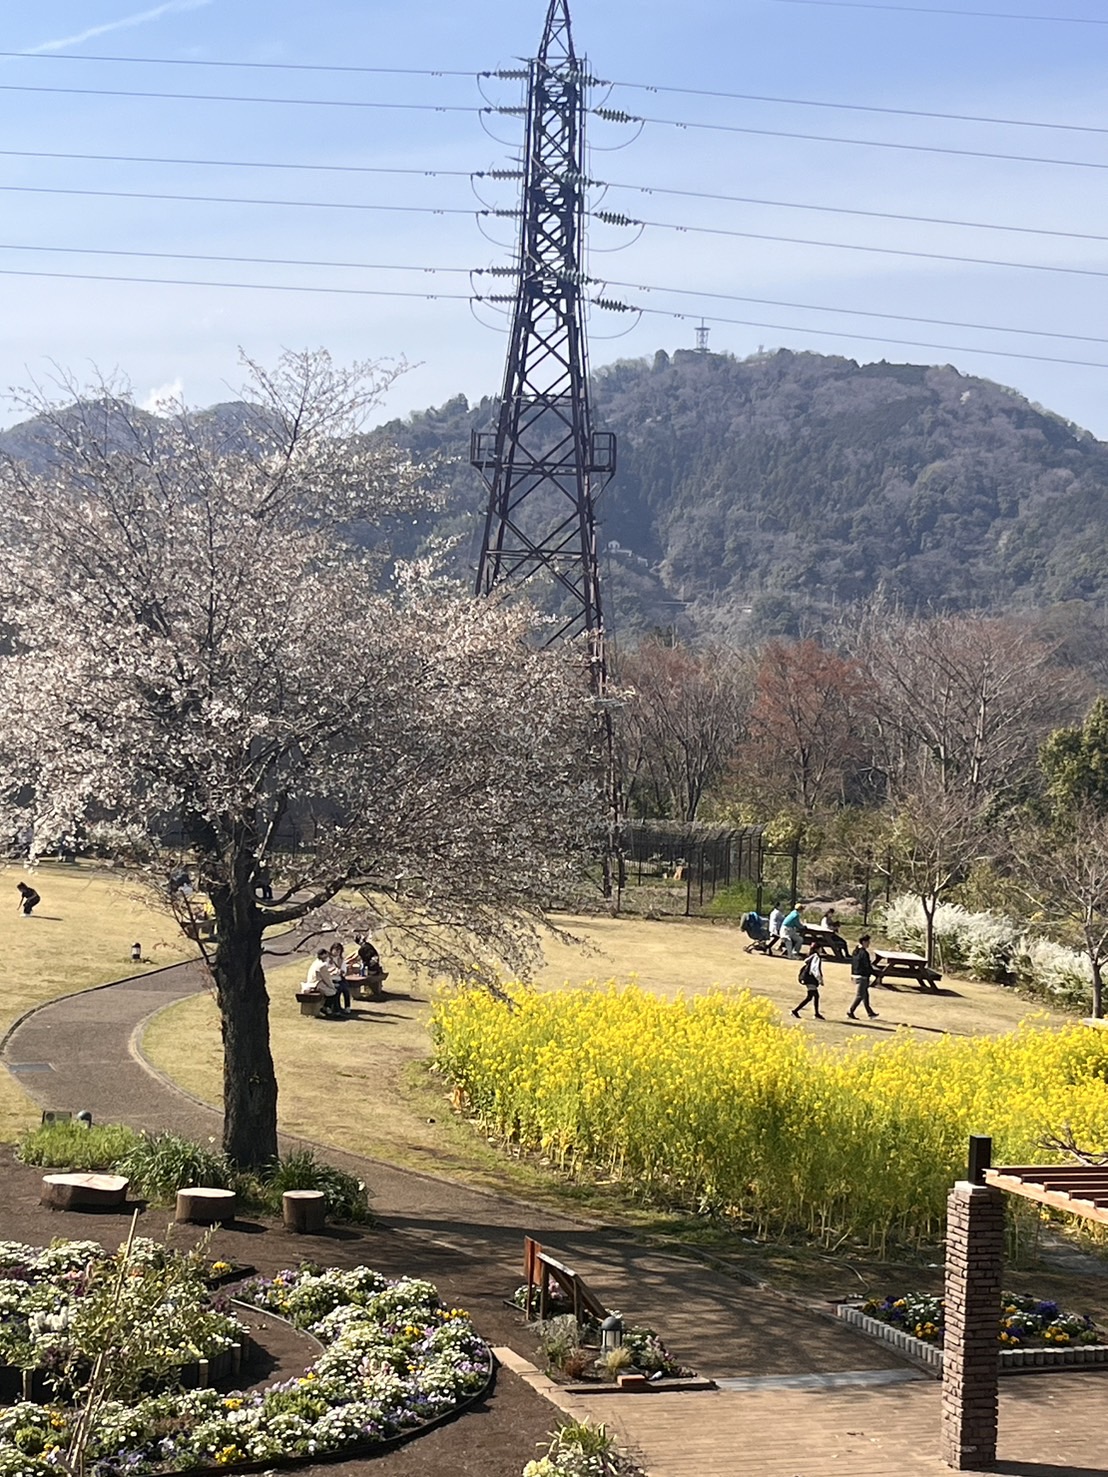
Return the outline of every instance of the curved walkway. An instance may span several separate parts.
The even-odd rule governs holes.
[[[412,1269],[418,1272],[421,1240],[449,1246],[471,1261],[475,1277],[507,1294],[520,1279],[521,1233],[535,1233],[587,1278],[602,1299],[635,1320],[657,1326],[679,1359],[725,1382],[721,1391],[699,1396],[650,1396],[617,1403],[599,1396],[577,1401],[574,1414],[609,1420],[639,1453],[651,1477],[818,1476],[831,1458],[843,1469],[894,1477],[937,1472],[938,1385],[914,1376],[893,1354],[793,1302],[640,1244],[619,1229],[588,1224],[448,1181],[326,1149],[328,1157],[357,1171],[371,1188],[374,1210],[395,1233],[412,1237]],[[122,1121],[136,1128],[169,1128],[200,1139],[220,1137],[220,1114],[186,1095],[144,1064],[134,1046],[146,1020],[158,1010],[205,987],[197,964],[185,964],[59,999],[36,1009],[13,1026],[0,1045],[0,1061],[44,1108],[88,1109],[98,1121]],[[1004,1401],[1017,1460],[997,1471],[1057,1476],[1108,1471],[1089,1461],[1090,1421],[1086,1378],[1018,1381]],[[760,1394],[735,1376],[756,1376],[766,1387]],[[1067,1440],[1068,1429],[1082,1434],[1075,1447]]]

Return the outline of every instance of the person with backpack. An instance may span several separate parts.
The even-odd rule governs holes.
[[[810,951],[800,968],[798,975],[798,981],[806,990],[805,998],[791,1011],[793,1017],[799,1019],[800,1012],[808,1003],[812,1002],[815,1019],[824,1020],[819,1007],[819,993],[823,983],[822,959],[817,941],[810,945]]]

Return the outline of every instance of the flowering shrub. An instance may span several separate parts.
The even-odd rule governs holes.
[[[1105,1335],[1088,1316],[1064,1313],[1056,1302],[1012,1293],[1002,1293],[997,1340],[1005,1347],[1016,1347],[1041,1345],[1063,1347],[1073,1344],[1097,1344],[1105,1341]],[[861,1310],[869,1316],[896,1327],[926,1342],[941,1346],[944,1328],[943,1299],[932,1295],[910,1293],[897,1298],[871,1299],[864,1304]]]
[[[963,971],[983,981],[1003,980],[1014,974],[1019,982],[1056,1002],[1077,1009],[1088,1007],[1091,991],[1091,968],[1086,955],[1020,929],[1012,920],[993,913],[970,911],[957,904],[940,903],[936,910],[934,935],[937,953],[945,968]],[[893,899],[883,912],[883,928],[889,940],[918,952],[924,949],[926,928],[920,899],[905,895]]]
[[[718,992],[669,1001],[637,987],[609,987],[543,993],[511,986],[512,1008],[479,989],[440,998],[433,1014],[436,1061],[484,1132],[570,1167],[591,1166],[659,1201],[745,1218],[758,1233],[798,1228],[826,1239],[846,1233],[880,1247],[890,1238],[917,1244],[941,1235],[949,1186],[962,1169],[968,1135],[989,1124],[998,1163],[1033,1163],[1042,1159],[1041,1140],[1064,1133],[1094,1152],[1108,1151],[1108,1035],[1074,1024],[1057,1030],[1030,1022],[1000,1037],[919,1039],[906,1033],[844,1053],[782,1026],[773,1004],[746,992]]]
[[[91,1469],[137,1477],[155,1473],[319,1455],[381,1441],[450,1411],[461,1399],[480,1390],[488,1377],[492,1357],[463,1312],[443,1307],[431,1284],[407,1278],[392,1284],[368,1269],[323,1272],[305,1268],[247,1284],[243,1296],[256,1306],[280,1313],[324,1343],[323,1351],[303,1375],[260,1392],[224,1394],[212,1389],[158,1394],[130,1402],[108,1401],[96,1412],[87,1459]],[[74,1411],[21,1403],[0,1411],[0,1477],[58,1477],[59,1459],[69,1442]]]

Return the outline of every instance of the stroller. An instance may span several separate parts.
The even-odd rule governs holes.
[[[750,953],[757,952],[768,955],[772,952],[774,940],[769,934],[768,919],[753,911],[744,914],[740,922],[740,930],[749,936],[750,941],[745,947],[745,952]]]

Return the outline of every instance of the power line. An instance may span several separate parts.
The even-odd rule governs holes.
[[[0,157],[10,157],[78,161],[190,166],[370,175],[400,175],[430,177],[451,177],[471,179],[475,177],[500,177],[501,171],[476,172],[469,170],[454,170],[312,163],[280,161],[211,159],[173,156],[144,156],[57,151],[0,149]]]
[[[162,285],[326,295],[415,299],[430,301],[479,302],[498,303],[503,300],[497,295],[468,294],[338,287],[120,275],[0,268],[0,276],[69,281],[92,281],[130,285]],[[709,318],[714,323],[772,329],[777,331],[940,350],[946,352],[983,355],[1074,366],[1108,369],[1108,362],[1021,353],[1015,351],[951,345],[789,325],[783,325],[698,313],[686,314],[679,311],[622,305],[626,311],[686,321],[691,317]]]
[[[728,228],[690,225],[644,220],[604,210],[590,212],[591,216],[604,224],[620,227],[634,226],[664,229],[687,234],[702,234],[860,252],[864,253],[1031,271],[1102,278],[1108,277],[1108,271],[1095,269],[1009,261],[853,243],[847,243],[736,230]]]
[[[648,195],[662,195],[822,213],[919,224],[945,225],[964,228],[1099,242],[1108,241],[1108,236],[1092,233],[1061,231],[1025,226],[918,215],[761,198],[736,196],[719,193],[662,187],[630,185],[618,182],[596,180],[589,183],[597,188],[625,190]]]
[[[177,278],[147,277],[21,269],[0,268],[0,276],[44,278],[55,280],[93,281],[110,283],[210,287],[225,289],[268,291],[330,295],[418,299],[436,301],[473,301],[475,296],[470,293],[456,294],[416,291],[248,282],[233,282],[213,280]]]
[[[352,65],[215,60],[140,56],[141,57],[97,54],[43,53],[16,51],[0,51],[0,58],[42,61],[92,62],[279,71],[374,75],[397,75],[431,77],[463,77],[472,78],[476,75],[471,71],[390,67],[372,67]]]
[[[1102,135],[1108,134],[1108,128],[1096,126],[945,112],[766,95],[759,95],[612,80],[605,80],[602,85],[659,94],[669,94],[843,111],[861,112],[889,116],[916,118]]]
[[[478,219],[518,219],[519,210],[331,201],[292,200],[278,198],[232,197],[139,191],[96,190],[84,188],[0,185],[0,192],[102,198],[149,200],[180,203],[208,203],[306,209],[472,216]],[[704,234],[892,256],[1058,274],[1108,278],[1108,271],[1033,263],[831,241],[713,227],[645,220],[604,210],[587,212],[591,217],[607,225],[619,227],[634,226],[693,234]]]
[[[151,100],[175,100],[236,103],[269,104],[286,106],[337,107],[360,109],[400,110],[445,113],[511,113],[518,110],[502,108],[336,99],[243,96],[239,95],[179,93],[174,92],[0,84],[0,91],[39,94],[118,97]]]
[[[1065,167],[1108,170],[1108,163],[1039,156],[1032,156],[885,140],[811,134],[746,126],[643,116],[605,106],[589,110],[602,120],[619,124],[634,123],[673,127],[678,129],[720,132],[812,142],[829,143],[909,152]]]
[[[775,3],[802,4],[823,8],[846,8],[922,14],[946,15],[962,17],[1094,25],[1108,25],[1108,20],[1054,15],[1039,15],[986,11],[973,11],[940,7],[930,7],[900,4],[878,3],[874,0],[775,0]]]
[[[361,271],[407,272],[432,275],[503,276],[510,274],[511,268],[481,268],[309,258],[293,258],[131,249],[58,246],[54,244],[0,242],[0,251],[120,257],[148,260],[167,260],[245,265],[288,266]],[[974,330],[1099,344],[1108,343],[1108,339],[1095,336],[935,318],[764,298],[704,289],[681,288],[604,278],[604,285],[634,291],[757,304],[792,309]]]
[[[814,311],[901,322],[919,323],[935,326],[1056,339],[1081,343],[1108,344],[1108,338],[1089,335],[1067,333],[910,315],[763,298],[702,289],[678,288],[605,279],[605,286],[622,288],[630,291],[653,292],[704,299],[741,302],[806,311]]]
[[[435,68],[374,67],[334,64],[284,63],[118,55],[0,51],[0,58],[42,61],[87,62],[229,69],[383,76],[410,76],[427,78],[518,79],[516,71],[469,71]],[[1037,120],[1003,118],[822,100],[741,93],[608,79],[595,79],[596,85],[661,94],[669,94],[898,116],[1085,133],[1101,135],[1108,133],[1108,128]]]
[[[285,161],[215,159],[172,156],[142,156],[56,151],[0,149],[0,157],[224,168],[437,178],[457,178],[500,181],[518,177],[517,170],[459,170],[328,164]],[[641,185],[599,179],[586,181],[594,189],[617,189],[649,196],[660,195],[875,219],[1042,236],[1049,238],[1101,242],[1108,241],[1108,235],[942,217],[937,217],[755,197],[746,197],[715,192]]]
[[[232,197],[134,191],[100,190],[71,187],[43,187],[16,185],[0,185],[0,192],[163,201],[183,203],[207,203],[269,206],[312,209],[370,211],[396,213],[417,213],[437,215],[494,216],[498,218],[515,218],[519,211],[478,209],[470,207],[449,207],[330,201],[293,200],[272,198]]]

